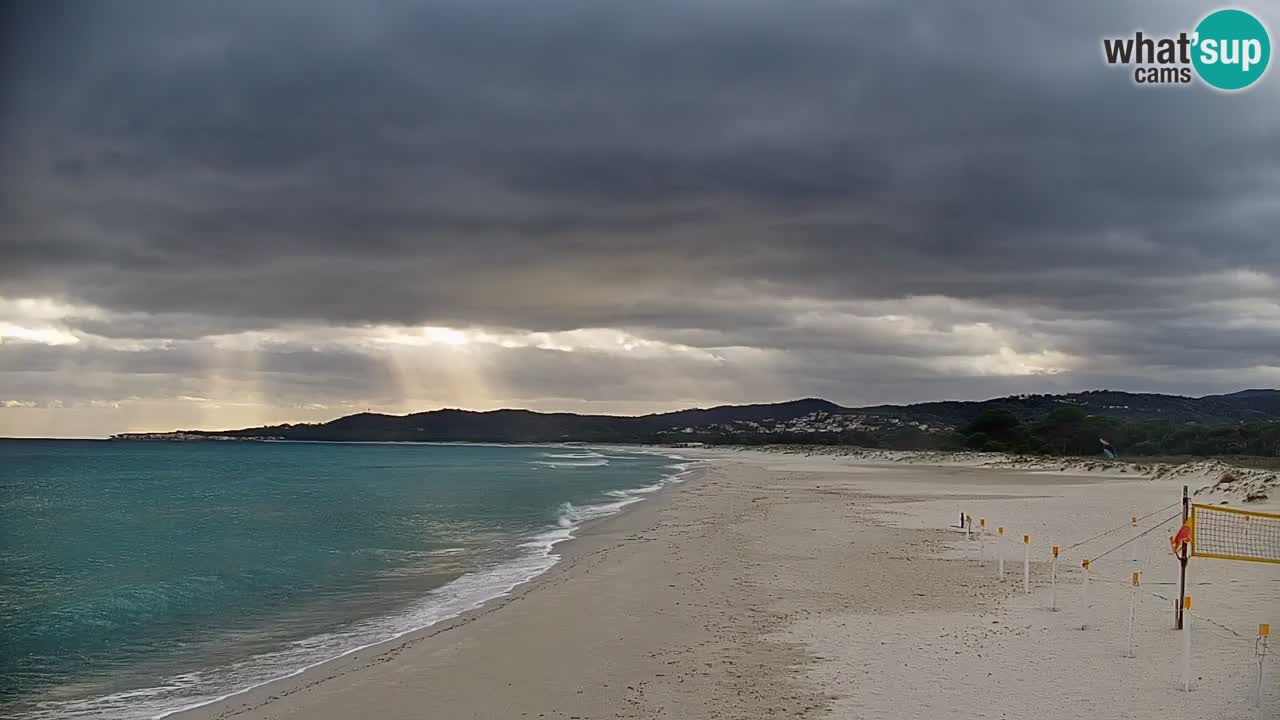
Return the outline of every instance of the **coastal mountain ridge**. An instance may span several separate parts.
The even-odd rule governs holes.
[[[1065,406],[1077,407],[1088,415],[1133,420],[1160,420],[1177,424],[1222,424],[1259,421],[1280,421],[1280,389],[1247,389],[1235,393],[1197,397],[1101,390],[1064,394],[1017,395],[980,401],[947,401],[849,408],[816,397],[778,403],[718,406],[636,416],[547,413],[516,409],[477,411],[442,409],[403,415],[363,412],[322,423],[287,424],[222,431],[180,431],[173,433],[136,433],[113,436],[118,439],[269,439],[331,441],[604,442],[677,441],[684,437],[708,434],[833,433],[901,428],[929,432],[951,431],[971,423],[985,413],[1004,411],[1024,422],[1034,422]]]

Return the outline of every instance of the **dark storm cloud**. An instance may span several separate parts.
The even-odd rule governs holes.
[[[1280,337],[1274,310],[1280,266],[1280,96],[1274,70],[1249,92],[1227,95],[1195,87],[1140,87],[1101,60],[1101,37],[1188,29],[1209,7],[1194,3],[769,2],[716,0],[632,3],[390,0],[376,5],[334,2],[69,4],[12,14],[0,90],[0,297],[50,296],[107,309],[127,319],[76,320],[78,329],[105,337],[193,337],[293,323],[424,323],[534,330],[616,327],[705,347],[732,345],[789,350],[799,367],[816,367],[822,351],[854,353],[890,383],[875,357],[976,352],[982,338],[895,338],[858,324],[805,326],[785,301],[842,304],[942,297],[923,311],[946,331],[946,298],[965,301],[972,321],[999,323],[1016,349],[1106,355],[1131,363],[1209,368],[1275,366]]]
[[[877,347],[799,348],[719,359],[679,354],[639,359],[591,349],[569,353],[535,348],[517,348],[467,359],[471,368],[483,370],[491,395],[478,397],[450,386],[457,367],[437,356],[424,356],[401,373],[382,355],[333,347],[314,348],[302,343],[278,343],[251,351],[221,351],[212,362],[208,347],[181,341],[165,348],[125,351],[80,346],[51,348],[31,345],[7,347],[0,354],[0,375],[5,381],[0,401],[0,421],[7,403],[56,404],[69,407],[95,404],[172,401],[213,404],[227,401],[223,394],[278,409],[275,421],[302,419],[291,409],[317,404],[333,409],[312,417],[319,420],[370,407],[399,412],[444,406],[524,406],[538,409],[644,413],[674,407],[744,401],[776,401],[807,396],[832,397],[853,405],[924,401],[959,395],[983,397],[1029,392],[1073,391],[1079,387],[1125,387],[1177,393],[1192,385],[1204,393],[1239,390],[1242,368],[1184,364],[1137,368],[1129,362],[1104,360],[1068,376],[1048,375],[1010,376],[940,370],[935,357],[922,355],[929,342],[902,349],[914,355],[895,355]],[[143,428],[165,429],[177,421],[154,420]],[[1215,362],[1218,357],[1193,348],[1191,357]]]

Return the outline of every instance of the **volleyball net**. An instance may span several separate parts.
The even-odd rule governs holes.
[[[1264,513],[1212,505],[1192,504],[1188,526],[1190,530],[1189,544],[1191,556],[1253,562],[1280,563],[1280,514]]]

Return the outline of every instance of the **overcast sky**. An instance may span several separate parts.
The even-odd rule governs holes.
[[[327,419],[361,409],[406,412],[445,406],[640,413],[697,405],[820,396],[848,405],[1104,388],[1201,394],[1280,385],[1280,85],[1274,68],[1248,91],[1222,94],[1203,85],[1144,87],[1102,60],[1102,37],[1188,30],[1217,3],[786,0],[539,0],[306,0],[5,4],[0,69],[0,435],[73,435]]]

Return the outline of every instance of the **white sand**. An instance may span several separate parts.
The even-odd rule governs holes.
[[[1258,623],[1268,622],[1280,629],[1280,566],[1193,558],[1189,566],[1188,593],[1193,596],[1193,693],[1181,692],[1181,636],[1173,630],[1172,600],[1177,594],[1178,565],[1168,541],[1181,519],[1159,522],[1177,514],[1182,485],[1187,481],[1192,492],[1216,482],[1223,468],[1214,466],[1144,472],[1105,472],[1095,463],[1068,463],[1067,470],[1026,472],[964,467],[966,458],[932,458],[951,466],[921,467],[907,463],[879,468],[862,458],[751,453],[767,464],[790,471],[846,470],[848,489],[888,497],[877,504],[882,522],[905,528],[934,528],[957,523],[959,511],[985,518],[991,531],[1005,525],[1006,577],[1001,585],[1014,591],[999,602],[972,601],[958,611],[890,614],[846,612],[794,624],[779,637],[802,641],[828,660],[810,670],[813,680],[840,697],[831,715],[842,718],[923,717],[984,718],[1256,718],[1251,701],[1257,670],[1254,644]],[[1086,616],[1082,606],[1081,559],[1093,558],[1133,537],[1126,528],[1076,548],[1067,547],[1169,505],[1176,505],[1141,522],[1139,529],[1160,528],[1092,563],[1091,606]],[[983,549],[956,530],[947,555],[977,575],[996,576],[994,536],[986,542],[986,563],[975,559]],[[1263,717],[1280,718],[1280,662],[1273,656],[1268,663]],[[1135,658],[1127,658],[1131,577],[1134,570],[1142,572],[1135,626]],[[1053,544],[1061,546],[1056,612],[1049,611],[1048,562]],[[1233,506],[1276,513],[1276,500],[1241,505],[1238,494],[1204,492],[1197,500],[1230,498]],[[1032,595],[1023,594],[1023,534],[1031,535]],[[992,463],[992,458],[967,458],[969,464]]]
[[[1058,613],[1048,611],[1047,560],[1051,543],[1066,546],[1178,500],[1184,476],[1152,480],[1132,470],[1116,476],[1079,466],[1056,471],[970,467],[1008,459],[965,456],[839,456],[691,450],[708,462],[698,477],[593,527],[564,551],[565,561],[541,579],[461,619],[190,713],[189,717],[306,718],[820,718],[1161,718],[1256,719],[1245,700],[1256,672],[1252,637],[1259,621],[1280,626],[1280,566],[1193,559],[1189,579],[1198,617],[1192,619],[1196,655],[1194,692],[1180,692],[1180,636],[1171,630],[1172,604],[1146,593],[1174,596],[1177,567],[1167,541],[1177,523],[1167,523],[1135,545],[1144,580],[1136,634],[1136,658],[1125,658],[1131,563],[1128,547],[1097,561],[1087,631],[1081,627],[1079,559],[1095,556],[1128,537],[1128,529],[1063,553]],[[954,526],[959,509],[1008,530],[1007,576],[997,579],[993,561],[981,562]],[[1280,718],[1280,663],[1271,658],[1263,717]],[[1032,535],[1034,593],[1022,594],[1022,538]],[[1171,507],[1142,523],[1144,528],[1175,513]],[[1214,482],[1213,471],[1194,471],[1195,482]]]

